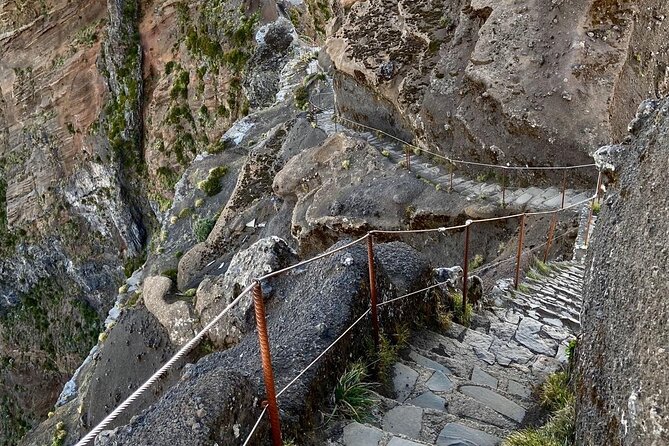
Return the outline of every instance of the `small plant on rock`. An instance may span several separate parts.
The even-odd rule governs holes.
[[[357,362],[347,368],[336,384],[333,395],[334,409],[333,415],[338,414],[344,417],[353,419],[359,422],[363,421],[367,418],[369,410],[376,402],[371,389],[371,384],[364,382],[367,377],[367,370],[364,364]]]
[[[56,425],[56,429],[52,439],[51,446],[60,446],[64,445],[65,440],[67,436],[67,431],[63,422],[58,422]]]
[[[221,180],[228,170],[226,166],[219,166],[210,170],[207,178],[203,180],[198,183],[198,188],[204,192],[209,196],[217,195],[222,189]]]
[[[536,257],[534,260],[534,269],[538,272],[543,275],[547,275],[551,272],[551,267]]]
[[[473,306],[468,302],[465,309],[463,306],[463,297],[461,293],[457,292],[451,294],[451,298],[453,309],[453,313],[454,317],[461,325],[468,326],[470,325],[473,311]]]
[[[216,223],[216,220],[207,218],[197,220],[193,228],[194,235],[196,236],[197,241],[201,243],[205,241],[213,229]]]
[[[482,266],[485,260],[482,254],[476,254],[469,264],[469,268],[470,270],[474,270]]]

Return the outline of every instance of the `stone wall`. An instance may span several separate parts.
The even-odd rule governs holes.
[[[667,389],[669,373],[669,275],[666,264],[669,253],[669,189],[666,182],[666,173],[669,168],[669,99],[643,102],[631,127],[633,135],[624,145],[609,147],[601,160],[616,167],[609,175],[614,181],[606,195],[587,257],[581,341],[578,348],[577,415],[577,444],[584,446],[615,445],[669,445],[669,396]]]

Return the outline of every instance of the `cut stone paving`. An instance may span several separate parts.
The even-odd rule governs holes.
[[[409,346],[393,369],[393,388],[395,400],[380,399],[388,402],[380,412],[375,411],[367,424],[351,422],[327,444],[345,446],[406,446],[427,445],[450,446],[496,446],[513,431],[522,427],[527,411],[533,409],[537,403],[533,390],[545,380],[546,376],[565,365],[567,346],[580,330],[581,293],[584,273],[582,262],[586,247],[586,228],[592,231],[595,219],[588,225],[589,213],[585,206],[580,211],[580,223],[572,261],[550,263],[547,273],[529,275],[520,291],[510,289],[511,280],[500,280],[496,288],[499,292],[490,299],[494,304],[473,318],[473,327],[469,329],[455,323],[442,333],[425,330],[414,333]],[[444,167],[435,165],[428,156],[412,154],[411,170],[446,193],[459,193],[469,200],[482,200],[501,205],[502,195],[500,184],[479,182],[450,174]],[[562,203],[562,194],[555,186],[544,189],[530,187],[526,188],[506,188],[506,207],[513,211],[522,210],[543,211],[558,208]],[[318,125],[330,135],[338,130],[363,139],[396,163],[404,161],[403,145],[388,138],[379,138],[370,132],[357,132],[334,124],[332,110],[316,114]],[[564,197],[566,207],[592,196],[590,191],[567,190]]]

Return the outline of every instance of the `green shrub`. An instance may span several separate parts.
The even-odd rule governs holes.
[[[573,403],[574,396],[569,386],[569,375],[565,372],[556,372],[548,377],[541,389],[541,397],[540,399],[542,406],[552,411],[557,411],[562,409]]]
[[[67,431],[63,422],[58,422],[56,425],[56,429],[52,439],[51,446],[60,446],[64,445],[65,440],[67,436]]]
[[[178,271],[175,269],[170,269],[163,271],[161,274],[162,276],[170,278],[172,281],[176,283],[177,279]]]
[[[216,219],[204,218],[196,221],[193,227],[193,231],[196,238],[198,242],[204,242],[207,238],[213,229],[216,223]]]
[[[469,270],[474,270],[482,266],[485,260],[482,254],[476,254],[469,264]]]
[[[471,322],[471,319],[473,311],[473,307],[468,301],[466,308],[463,309],[463,297],[461,293],[457,292],[451,294],[451,302],[452,302],[454,318],[463,326],[469,326]]]
[[[306,110],[309,99],[309,93],[307,87],[302,85],[298,87],[294,90],[295,103],[296,107],[301,110]]]
[[[219,166],[210,170],[207,179],[203,180],[198,183],[198,188],[205,192],[208,196],[212,196],[218,194],[222,189],[221,180],[228,170],[226,166]]]
[[[567,346],[566,351],[566,355],[570,363],[573,361],[577,346],[578,343],[577,339],[572,339]]]
[[[543,275],[547,275],[551,272],[551,267],[536,257],[534,260],[534,269]]]
[[[364,421],[368,417],[369,411],[376,401],[371,390],[371,385],[363,381],[367,378],[367,371],[364,364],[357,362],[350,366],[339,379],[335,387],[333,396],[334,404],[334,413],[347,418],[351,418],[359,422]]]
[[[601,209],[601,203],[597,201],[596,201],[592,203],[592,209],[593,215],[597,215],[600,213]]]

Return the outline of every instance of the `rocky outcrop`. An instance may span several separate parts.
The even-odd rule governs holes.
[[[157,277],[149,277],[144,280],[143,291],[143,297],[144,303],[148,311],[152,313],[160,323],[169,333],[170,339],[175,346],[182,346],[187,342],[195,335],[196,321],[187,302],[180,300],[178,296],[167,296],[172,286],[172,282],[168,277],[159,276]]]
[[[345,115],[394,132],[414,132],[420,144],[456,157],[490,162],[538,165],[587,163],[589,152],[602,145],[622,138],[635,106],[643,97],[667,94],[666,18],[669,6],[661,0],[629,1],[570,0],[549,2],[532,0],[518,2],[477,0],[444,1],[412,0],[394,2],[371,0],[354,4],[337,22],[327,43],[327,51],[340,75],[337,86],[339,111]],[[378,108],[386,108],[386,120],[378,112]]]
[[[240,252],[234,256],[225,274],[217,277],[207,277],[200,284],[197,290],[195,309],[200,318],[201,323],[204,327],[235,299],[254,279],[297,263],[297,257],[285,241],[275,237],[260,239],[246,250]],[[209,333],[209,337],[217,348],[223,348],[238,343],[241,337],[255,328],[253,312],[253,299],[251,294],[247,294]],[[263,294],[265,299],[271,299],[274,294],[274,290],[269,281],[263,284]]]
[[[666,241],[669,230],[669,191],[664,180],[669,166],[666,149],[669,144],[669,99],[643,102],[631,128],[634,135],[610,153],[605,163],[615,167],[594,232],[586,261],[584,305],[581,318],[583,332],[578,348],[577,413],[577,444],[586,446],[606,444],[655,446],[669,442],[669,398],[666,391],[669,374],[667,369],[669,334],[666,323],[669,318],[669,279],[666,266],[669,250]]]
[[[109,434],[101,444],[151,444],[153,438],[161,438],[161,444],[187,445],[234,444],[244,441],[260,412],[259,402],[264,394],[256,335],[248,334],[236,347],[207,356],[187,368],[180,381],[153,406],[128,424]],[[277,277],[270,282],[274,297],[267,304],[268,329],[271,334],[272,358],[278,389],[282,388],[347,328],[368,307],[367,266],[366,248],[359,244],[318,262],[311,263],[289,274]],[[320,423],[319,410],[350,356],[364,353],[364,343],[358,341],[371,331],[368,324],[360,324],[354,329],[280,398],[283,431],[286,438]],[[394,282],[398,288],[421,288],[430,277],[430,267],[420,254],[403,244],[379,245],[377,256],[379,268],[378,283],[382,301],[396,296]],[[434,313],[433,299],[420,294],[410,303],[406,301],[382,311],[381,322],[386,332],[393,333],[397,324]],[[260,428],[253,442],[261,445],[268,429]],[[233,382],[220,378],[230,376]]]

